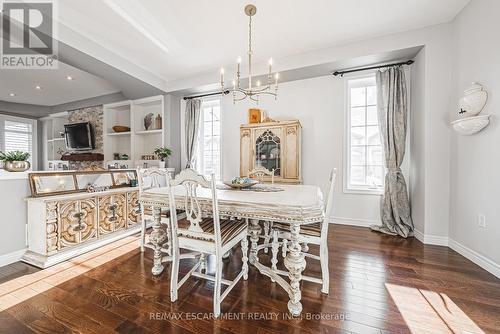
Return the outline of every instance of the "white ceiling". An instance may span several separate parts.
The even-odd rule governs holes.
[[[150,0],[146,1],[128,0],[107,0],[63,1],[59,0],[59,12],[60,30],[69,29],[92,40],[102,47],[121,56],[130,62],[168,82],[216,70],[220,66],[234,63],[237,56],[246,56],[248,22],[242,8],[251,0],[200,0],[196,1],[176,0]],[[470,0],[262,0],[261,0],[253,0],[258,9],[254,21],[254,55],[257,62],[264,61],[272,55],[278,63],[280,58],[357,40],[424,27],[450,21]]]
[[[118,89],[104,80],[98,77],[61,62],[59,62],[59,68],[48,70],[12,70],[0,69],[0,101],[31,104],[46,106],[52,106],[118,92]],[[42,86],[41,91],[35,88],[36,85]],[[72,77],[72,81],[66,80],[68,75]],[[10,96],[10,92],[16,94],[14,97]]]

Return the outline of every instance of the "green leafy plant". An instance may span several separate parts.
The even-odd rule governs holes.
[[[19,161],[26,161],[30,157],[30,153],[26,152],[18,151],[13,151],[5,153],[0,151],[0,161],[8,162]]]
[[[166,147],[158,147],[154,150],[154,154],[162,161],[166,161],[172,153],[172,150]]]

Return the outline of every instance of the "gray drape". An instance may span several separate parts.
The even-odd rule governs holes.
[[[186,168],[190,168],[194,165],[195,159],[196,148],[200,127],[201,100],[195,99],[190,99],[186,101],[185,120],[185,135],[186,153],[187,161]]]
[[[381,201],[381,226],[373,226],[370,228],[384,233],[406,237],[412,234],[413,224],[410,212],[410,207],[405,179],[400,168],[404,157],[408,115],[406,82],[404,69],[399,66],[383,71],[377,71],[376,76],[378,99],[378,116],[380,133],[384,149],[386,170],[384,195]]]

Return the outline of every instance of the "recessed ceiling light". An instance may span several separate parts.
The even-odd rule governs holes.
[[[40,90],[42,89],[42,87],[38,85],[37,86],[36,84],[35,89]]]
[[[13,93],[8,94],[12,97],[17,96],[15,95],[17,94]]]
[[[66,77],[66,79],[71,81],[72,79],[73,81],[73,77],[69,75]]]

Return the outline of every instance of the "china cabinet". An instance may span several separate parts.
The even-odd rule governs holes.
[[[240,176],[247,176],[249,172],[259,167],[264,167],[270,171],[274,171],[274,181],[284,183],[301,183],[301,126],[298,120],[276,122],[240,125]],[[271,176],[266,176],[263,181],[271,182]]]

